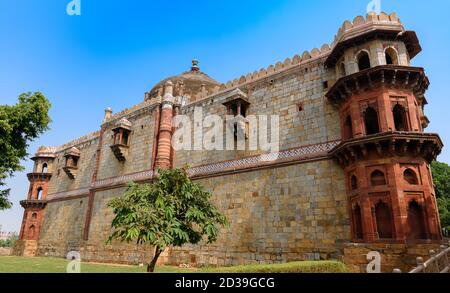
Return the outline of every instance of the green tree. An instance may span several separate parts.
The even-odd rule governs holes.
[[[115,217],[112,222],[112,232],[109,238],[108,243],[115,239],[128,242],[135,242],[139,245],[149,244],[155,248],[154,256],[147,268],[147,272],[153,272],[157,261],[161,253],[169,246],[181,246],[188,243],[197,244],[205,238],[209,244],[216,241],[219,233],[220,226],[228,227],[227,218],[219,212],[215,206],[210,203],[211,193],[203,190],[201,186],[191,181],[185,169],[174,169],[172,170],[158,170],[158,176],[153,183],[140,185],[133,183],[129,185],[123,197],[113,199],[107,205],[114,210]]]
[[[434,183],[436,191],[436,195],[438,203],[441,222],[442,227],[450,231],[450,166],[447,164],[435,161],[431,165],[433,176]]]
[[[10,248],[14,247],[15,244],[18,239],[18,235],[15,233],[13,233],[8,239],[4,240],[0,240],[0,247],[6,248]]]
[[[48,127],[50,120],[48,113],[51,106],[50,103],[42,93],[38,92],[34,93],[25,93],[20,95],[17,104],[12,106],[6,105],[0,105],[0,188],[5,187],[5,179],[13,175],[13,173],[24,169],[20,162],[28,156],[27,151],[28,143],[40,136]],[[12,204],[8,199],[10,191],[9,189],[0,189],[0,211],[1,210],[10,208]]]

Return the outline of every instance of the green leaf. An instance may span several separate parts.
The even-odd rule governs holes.
[[[28,143],[34,140],[47,130],[51,121],[49,115],[50,103],[42,93],[37,92],[32,94],[30,93],[21,94],[18,99],[18,103],[12,106],[6,105],[0,105],[0,187],[5,185],[4,180],[15,172],[20,171],[24,169],[20,162],[25,159],[28,155],[27,151]],[[10,208],[12,204],[8,199],[9,193],[9,189],[4,190],[0,190],[0,210]]]
[[[181,246],[188,243],[196,244],[206,237],[209,243],[216,241],[221,226],[226,227],[228,223],[225,216],[220,213],[215,206],[208,201],[213,196],[199,185],[190,180],[185,169],[175,169],[171,170],[158,170],[159,176],[150,184],[140,184],[130,183],[123,197],[113,199],[107,203],[113,211],[115,216],[112,222],[112,231],[108,241],[115,239],[122,241],[135,241],[139,244],[156,246],[163,250],[168,246]]]

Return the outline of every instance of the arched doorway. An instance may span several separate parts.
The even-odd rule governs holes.
[[[376,110],[372,107],[369,107],[365,110],[364,115],[364,120],[366,132],[366,135],[370,135],[379,133],[380,129],[379,130],[378,114]]]
[[[406,109],[402,106],[402,105],[398,104],[393,108],[393,113],[395,129],[397,131],[409,131],[407,115]]]
[[[30,239],[34,239],[35,237],[35,226],[33,225],[31,225],[28,230],[28,238]]]
[[[358,181],[356,176],[354,175],[352,175],[350,179],[350,183],[352,191],[353,190],[357,190],[358,188]]]
[[[37,194],[36,199],[39,200],[43,200],[43,188],[41,187],[39,187],[37,191]]]
[[[344,139],[349,139],[353,138],[353,133],[352,120],[350,115],[348,115],[345,120],[344,123]]]
[[[380,201],[380,202],[376,204],[375,209],[376,225],[379,239],[392,239],[393,237],[392,220],[391,211],[389,207],[386,203]]]
[[[343,62],[339,65],[339,69],[340,77],[345,77],[346,75],[346,71],[345,64]]]
[[[409,203],[408,208],[408,217],[409,233],[408,238],[411,240],[416,240],[427,239],[427,235],[426,230],[423,210],[419,203],[414,200]]]
[[[364,238],[363,231],[362,217],[361,212],[361,206],[360,208],[359,204],[356,204],[353,210],[353,215],[354,229],[354,233],[357,240],[361,240]]]
[[[365,51],[362,51],[358,54],[357,59],[359,70],[360,71],[367,69],[368,69],[371,67],[369,54]]]
[[[385,50],[386,65],[397,65],[399,64],[398,59],[398,55],[396,51],[391,47],[390,47]]]
[[[47,173],[48,171],[48,167],[47,163],[44,163],[42,166],[42,173]]]

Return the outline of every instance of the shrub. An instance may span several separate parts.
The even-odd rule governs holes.
[[[336,261],[300,261],[298,262],[293,262],[281,264],[273,264],[251,265],[236,266],[232,267],[213,268],[209,268],[202,270],[207,272],[228,273],[346,273],[347,271],[346,266],[342,262]]]
[[[4,240],[0,240],[0,247],[5,248],[10,248],[14,247],[15,244],[18,239],[18,237],[15,233],[8,238],[9,239]]]

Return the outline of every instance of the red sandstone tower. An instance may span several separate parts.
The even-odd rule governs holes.
[[[326,67],[336,70],[337,81],[327,93],[327,97],[338,109],[340,114],[343,140],[331,153],[337,160],[345,171],[348,194],[348,207],[351,218],[352,236],[353,242],[370,243],[429,243],[442,241],[442,237],[436,201],[429,164],[441,151],[443,145],[438,135],[423,133],[429,122],[423,111],[427,101],[424,95],[430,83],[423,68],[412,67],[409,61],[422,51],[416,35],[413,31],[405,31],[399,21],[391,21],[388,26],[381,22],[370,27],[361,26],[352,29],[350,22],[342,32],[337,44],[326,61]]]
[[[33,172],[27,175],[30,182],[30,185],[27,199],[20,202],[21,206],[25,209],[19,238],[20,242],[16,249],[20,249],[25,256],[31,256],[36,253],[37,243],[44,214],[44,209],[46,205],[46,198],[48,191],[48,185],[52,175],[52,165],[55,158],[54,153],[42,147],[32,159],[34,162],[34,167]]]

